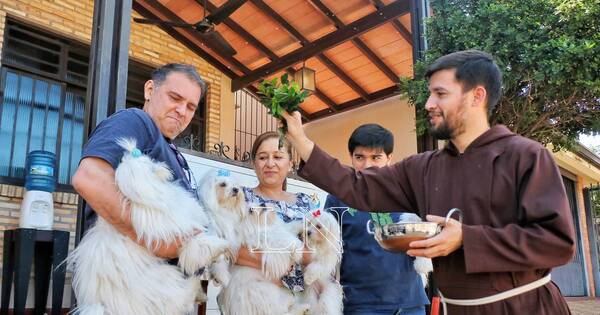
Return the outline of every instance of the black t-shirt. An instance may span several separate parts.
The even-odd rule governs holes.
[[[188,190],[194,192],[195,185],[190,179],[185,169],[187,164],[182,156],[171,143],[169,139],[164,137],[149,115],[136,107],[124,110],[118,111],[100,123],[92,133],[83,150],[82,159],[89,157],[94,157],[102,159],[109,163],[115,170],[120,163],[125,150],[117,144],[117,140],[123,138],[135,139],[137,147],[145,154],[157,161],[165,162],[172,172],[175,181]],[[86,204],[85,215],[85,231],[96,220],[97,214],[90,206]],[[181,161],[178,160],[178,153]]]

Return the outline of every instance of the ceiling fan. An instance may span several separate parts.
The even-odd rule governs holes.
[[[246,2],[248,0],[230,0],[225,3],[212,12],[210,15],[206,16],[207,8],[206,0],[204,0],[203,2],[204,12],[203,20],[193,24],[182,22],[160,20],[156,19],[134,18],[134,21],[138,23],[194,29],[206,40],[214,45],[215,49],[219,53],[229,56],[234,56],[237,52],[214,27],[221,23]]]

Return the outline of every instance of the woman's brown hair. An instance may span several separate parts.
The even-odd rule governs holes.
[[[269,131],[260,135],[256,138],[254,142],[250,153],[250,157],[253,164],[255,163],[255,159],[259,148],[262,143],[267,140],[273,138],[279,139],[279,133],[273,131]],[[291,161],[292,155],[292,151],[291,146],[287,140],[283,138],[283,146],[288,154]],[[282,188],[285,192],[287,188],[287,177],[282,184]]]

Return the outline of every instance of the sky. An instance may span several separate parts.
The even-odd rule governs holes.
[[[596,146],[600,146],[600,135],[595,136],[581,135],[580,135],[579,139],[581,143],[588,147]]]

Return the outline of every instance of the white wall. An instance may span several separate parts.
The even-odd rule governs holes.
[[[395,143],[393,157],[393,162],[398,161],[407,156],[417,153],[417,146],[415,128],[415,117],[414,108],[398,96],[395,96],[390,98],[353,110],[311,122],[305,125],[305,131],[309,137],[311,139],[324,150],[344,163],[350,164],[350,157],[347,147],[348,139],[355,128],[363,124],[370,123],[377,123],[390,130],[394,136]]]

